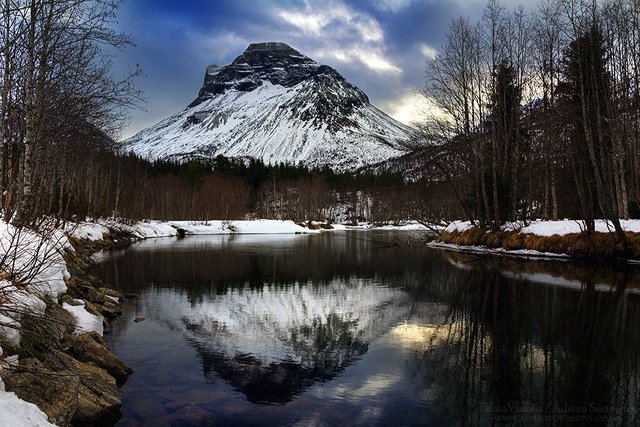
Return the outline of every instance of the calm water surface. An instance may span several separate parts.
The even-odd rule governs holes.
[[[99,274],[106,283],[138,298],[127,300],[123,315],[112,324],[112,332],[105,337],[112,350],[135,370],[123,389],[123,425],[481,425],[504,424],[529,425],[632,425],[640,421],[640,313],[637,269],[473,257],[403,244],[410,235],[390,232],[336,232],[317,235],[261,236],[210,236],[150,240],[104,255]]]

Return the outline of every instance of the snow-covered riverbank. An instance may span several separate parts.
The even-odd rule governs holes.
[[[108,351],[101,340],[105,312],[112,310],[115,316],[121,299],[107,294],[109,290],[95,289],[87,282],[71,276],[67,260],[74,263],[81,259],[63,230],[45,226],[35,231],[0,222],[0,358],[0,426],[40,426],[93,420],[103,412],[116,409],[120,406],[115,377],[107,365],[114,363],[128,372],[127,367]],[[92,298],[87,298],[84,293],[92,293]]]
[[[536,220],[530,221],[525,224],[521,222],[513,222],[507,223],[500,228],[504,231],[518,231],[523,234],[530,234],[540,236],[565,235],[575,233],[582,233],[585,229],[583,221],[577,220],[559,220],[555,221],[547,220]],[[444,231],[449,232],[463,232],[471,229],[475,226],[469,221],[454,221],[446,227]],[[640,233],[640,219],[633,219],[631,220],[620,220],[622,228],[626,231]],[[602,220],[595,220],[595,231],[605,233],[614,231],[614,228],[610,221]]]
[[[626,251],[618,245],[613,235],[614,227],[608,220],[595,220],[595,236],[586,236],[584,222],[576,220],[543,221],[539,220],[522,223],[517,222],[504,224],[499,231],[478,228],[468,221],[454,221],[445,228],[435,241],[428,244],[432,247],[463,252],[531,258],[552,258],[559,259],[580,258],[625,258],[631,263],[638,263],[640,254],[640,220],[621,220],[621,225],[630,243]]]
[[[63,233],[55,231],[44,236],[25,229],[19,229],[4,222],[0,222],[0,267],[4,277],[11,280],[0,280],[0,372],[19,362],[18,356],[11,351],[20,345],[21,333],[21,322],[24,315],[43,316],[46,306],[43,298],[47,297],[57,302],[58,298],[68,290],[64,281],[70,277],[63,256],[64,250],[72,250],[67,238]],[[48,426],[47,415],[34,404],[22,400],[14,393],[6,391],[4,382],[0,380],[0,426]]]
[[[84,222],[67,226],[67,230],[72,236],[80,239],[101,240],[104,235],[115,229],[129,233],[136,238],[141,239],[187,235],[215,235],[238,234],[303,234],[318,233],[326,231],[365,230],[373,229],[391,231],[428,231],[429,229],[423,225],[416,222],[407,222],[402,224],[377,226],[367,223],[361,223],[357,225],[311,223],[311,228],[307,225],[303,226],[292,221],[284,220],[234,220],[230,221],[222,220],[194,221],[157,221],[153,220],[137,222],[133,224],[129,224],[108,220],[100,220],[95,222]]]

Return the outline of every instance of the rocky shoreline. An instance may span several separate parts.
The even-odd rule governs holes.
[[[109,350],[99,333],[91,331],[79,335],[74,333],[76,329],[74,316],[62,306],[83,306],[86,311],[104,321],[107,328],[110,321],[120,315],[125,296],[119,292],[103,286],[98,279],[87,272],[91,265],[91,255],[101,249],[125,246],[138,239],[126,232],[112,230],[103,240],[93,241],[69,238],[74,250],[65,252],[64,258],[71,277],[66,280],[67,292],[58,298],[58,302],[44,296],[46,307],[43,314],[23,315],[20,344],[20,348],[14,349],[18,356],[18,361],[0,372],[6,391],[15,393],[20,399],[35,404],[47,415],[49,422],[62,426],[91,425],[114,425],[120,417],[121,398],[118,387],[126,381],[132,370]]]

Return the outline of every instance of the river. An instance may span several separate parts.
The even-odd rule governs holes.
[[[557,261],[532,261],[473,256],[426,248],[407,233],[350,231],[305,235],[272,235],[198,236],[143,241],[123,250],[102,254],[98,274],[105,283],[135,297],[126,300],[123,315],[113,322],[105,339],[110,348],[135,371],[122,388],[123,402],[121,425],[210,425],[482,425],[491,424],[564,425],[569,424],[620,425],[637,424],[640,419],[640,275],[637,267],[579,264]]]

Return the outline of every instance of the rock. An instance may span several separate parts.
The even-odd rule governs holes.
[[[126,295],[125,293],[125,298],[129,299],[133,299],[138,297],[137,296],[136,294],[128,293]]]
[[[113,297],[119,299],[125,298],[123,293],[113,289],[104,287],[99,287],[98,289],[97,287],[97,291],[107,296]]]
[[[69,350],[74,357],[83,362],[92,362],[97,366],[105,370],[116,379],[118,384],[123,384],[131,373],[133,372],[131,368],[113,354],[107,347],[104,341],[100,335],[94,331],[92,331],[78,336],[72,335],[67,336],[67,343],[69,346]]]
[[[52,303],[47,305],[45,312],[45,315],[50,321],[48,325],[48,331],[59,341],[63,339],[65,335],[73,332],[74,328],[74,319],[72,315],[59,304]]]
[[[77,287],[77,289],[85,299],[95,303],[99,303],[102,304],[108,299],[105,295],[101,293],[92,286],[86,285],[81,285]]]
[[[98,308],[91,302],[87,300],[85,300],[85,309],[90,313],[96,316],[102,316],[102,314]]]
[[[67,426],[71,424],[73,416],[77,409],[80,381],[78,376],[69,371],[63,370],[55,372],[42,368],[37,370],[21,372],[10,372],[3,377],[7,391],[13,391],[20,399],[36,404],[41,410],[47,414],[49,421],[60,426]]]
[[[22,331],[20,345],[26,352],[37,357],[43,352],[50,348],[58,348],[65,335],[72,332],[74,328],[74,320],[73,316],[59,305],[50,300],[46,300],[46,307],[43,314],[31,313],[24,313],[21,320],[22,326]]]
[[[54,371],[59,372],[70,371],[78,377],[80,383],[77,395],[77,408],[71,422],[75,425],[102,425],[115,424],[121,415],[120,411],[121,401],[115,379],[104,370],[92,364],[80,362],[69,355],[53,349],[53,352],[45,357],[44,364]]]
[[[77,284],[69,289],[69,293],[75,297],[83,299],[86,303],[87,309],[90,313],[97,315],[101,315],[108,318],[114,318],[122,313],[120,298],[124,298],[122,294],[116,291],[103,287],[95,288],[91,285],[83,284]]]
[[[93,303],[94,307],[99,311],[101,315],[107,318],[112,319],[118,317],[122,313],[121,304],[112,303],[104,305],[103,304]]]
[[[139,316],[135,318],[134,321],[136,323],[142,322],[142,321],[146,320],[146,317],[142,316]]]
[[[73,306],[78,306],[83,305],[82,301],[72,297],[72,296],[68,294],[65,294],[60,297],[60,304],[66,303]]]
[[[41,362],[38,359],[30,357],[24,357],[19,359],[19,365],[26,368],[29,368],[30,370],[35,369],[41,368],[43,366]]]

